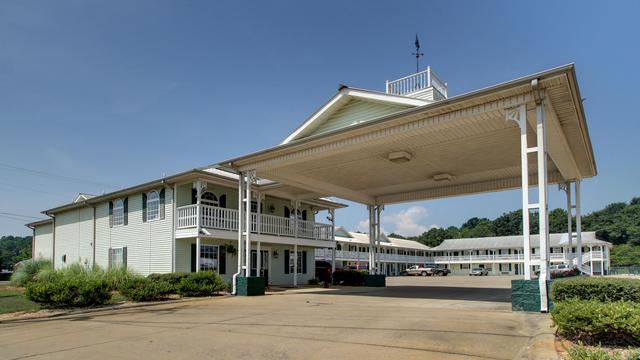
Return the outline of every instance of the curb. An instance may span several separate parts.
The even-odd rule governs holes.
[[[160,305],[175,304],[188,302],[192,302],[208,300],[215,298],[225,298],[230,297],[233,295],[228,294],[223,295],[204,297],[197,297],[153,302],[135,303],[110,305],[93,308],[77,309],[67,310],[42,316],[27,316],[20,318],[0,320],[0,324],[14,323],[48,319],[76,315],[92,313],[97,313],[116,310],[122,310],[139,308],[156,306]],[[32,313],[24,313],[27,314],[40,314],[37,312]]]

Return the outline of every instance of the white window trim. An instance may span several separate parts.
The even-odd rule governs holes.
[[[214,193],[210,191],[206,191],[208,192],[204,192],[200,195],[201,203],[201,204],[209,206],[218,207],[220,207],[220,201],[219,196],[218,196]],[[215,199],[206,199],[203,197],[207,194],[212,194]]]
[[[117,200],[113,200],[113,206],[112,215],[113,219],[112,224],[114,227],[117,226],[124,226],[124,216],[125,218],[124,209],[124,199],[115,199]],[[121,216],[117,216],[117,212],[121,212]],[[116,220],[120,220],[119,222]]]
[[[115,247],[110,249],[111,253],[110,259],[109,268],[120,268],[125,267],[124,258],[124,247]],[[116,250],[120,250],[120,261],[121,259],[119,266],[114,266],[114,255]]]
[[[220,249],[219,245],[205,244],[201,244],[200,249],[200,254],[197,255],[200,257],[200,271],[214,271],[219,273],[220,265]],[[215,269],[211,269],[203,268],[204,263],[203,260],[208,258],[203,258],[202,253],[205,248],[206,247],[211,247],[216,248],[214,261],[215,259]]]
[[[147,222],[160,220],[160,195],[158,191],[154,190],[147,193],[146,206],[147,215],[146,213],[146,220],[149,221]],[[153,202],[157,203],[156,207],[155,216],[151,217],[151,213],[150,211],[152,202]],[[152,200],[151,198],[151,194],[154,194],[155,192],[156,198]]]

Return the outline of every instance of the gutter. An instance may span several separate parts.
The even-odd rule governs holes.
[[[223,167],[230,167],[234,168],[240,166],[235,163],[275,151],[284,151],[297,146],[302,146],[310,142],[317,141],[334,136],[338,134],[354,131],[365,127],[372,126],[397,118],[421,113],[421,112],[440,108],[478,96],[483,96],[495,91],[503,91],[513,87],[530,85],[531,80],[558,75],[566,74],[574,69],[574,63],[561,66],[508,81],[465,93],[432,103],[392,114],[373,120],[356,125],[351,126],[300,139],[286,144],[277,145],[273,147],[257,151],[244,156],[229,159],[219,163]]]

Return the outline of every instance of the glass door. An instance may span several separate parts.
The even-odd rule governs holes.
[[[268,279],[269,259],[269,250],[260,250],[261,259],[261,263],[260,276],[264,277]],[[252,249],[251,254],[251,263],[250,276],[254,277],[258,275],[256,270],[257,264],[257,251]]]

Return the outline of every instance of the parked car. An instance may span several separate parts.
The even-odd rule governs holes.
[[[436,267],[432,269],[432,275],[437,276],[446,276],[451,273],[451,270],[447,268],[439,266],[436,266]]]
[[[565,264],[558,264],[556,265],[551,265],[549,268],[549,272],[551,277],[553,278],[557,278],[571,276],[576,274],[577,272],[576,268],[572,266]],[[539,269],[535,271],[535,273],[538,277],[540,275],[540,271]]]
[[[469,276],[487,276],[489,271],[487,270],[489,269],[481,268],[473,268],[469,274]]]
[[[417,265],[414,265],[410,267],[401,272],[401,275],[406,276],[428,276],[432,274],[432,270],[433,268],[426,267],[422,267]]]

